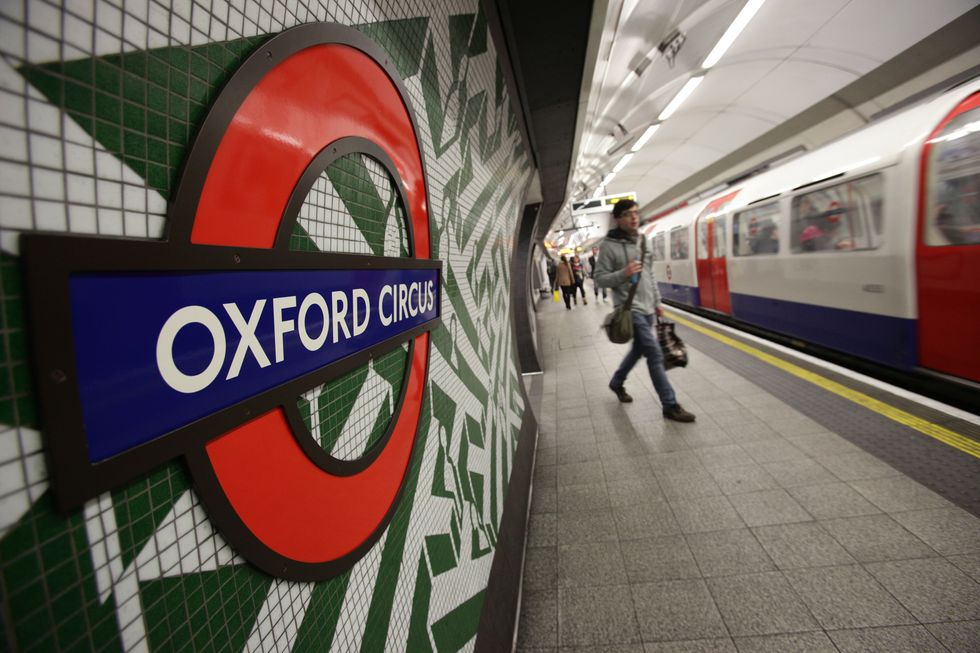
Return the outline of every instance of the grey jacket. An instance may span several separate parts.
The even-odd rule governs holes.
[[[630,288],[629,280],[623,273],[628,261],[639,258],[641,250],[639,238],[644,238],[640,233],[635,239],[621,229],[617,228],[608,232],[606,238],[602,241],[594,273],[595,282],[601,287],[611,288],[614,306],[625,302]],[[654,278],[652,248],[648,241],[642,272],[632,305],[632,311],[646,315],[654,312],[662,300]]]

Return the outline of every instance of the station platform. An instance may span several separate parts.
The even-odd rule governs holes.
[[[667,309],[689,349],[689,366],[668,373],[681,405],[698,416],[692,425],[665,421],[642,359],[625,383],[635,402],[622,405],[606,385],[629,345],[611,345],[598,326],[611,305],[589,296],[589,305],[538,304],[538,348],[545,374],[525,377],[540,426],[533,483],[517,645],[517,651],[691,652],[980,651],[980,419],[878,384],[681,311]]]

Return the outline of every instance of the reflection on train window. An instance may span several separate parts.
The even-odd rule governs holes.
[[[770,254],[777,254],[779,250],[778,228],[779,207],[777,201],[769,204],[742,211],[735,215],[733,219],[733,252],[735,256],[748,256]]]
[[[791,242],[793,253],[821,251],[850,251],[874,249],[881,245],[882,181],[880,173],[797,196],[792,201]]]
[[[688,259],[689,243],[689,233],[685,226],[679,226],[671,230],[670,235],[670,244],[671,260],[683,260]]]
[[[980,244],[980,109],[973,109],[954,118],[932,142],[929,165],[929,208],[927,224],[926,242],[930,245],[961,245]]]
[[[652,248],[653,260],[657,261],[661,261],[665,259],[664,237],[664,233],[658,233],[653,237],[652,244]]]
[[[713,258],[725,257],[726,253],[726,222],[724,217],[719,217],[714,220],[713,247]]]
[[[697,233],[697,244],[696,257],[699,259],[704,259],[708,258],[707,240],[708,240],[708,219],[698,219],[696,231]]]

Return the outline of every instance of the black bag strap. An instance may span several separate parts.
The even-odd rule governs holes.
[[[637,281],[631,284],[631,287],[627,298],[623,305],[623,310],[627,311],[631,310],[632,302],[642,273],[642,269],[637,275]],[[645,262],[646,240],[642,233],[638,235],[641,240],[641,258],[640,256],[641,265]],[[628,259],[628,253],[624,242],[624,250]]]

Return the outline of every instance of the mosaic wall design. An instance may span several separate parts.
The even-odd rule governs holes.
[[[0,554],[0,650],[285,651],[468,651],[473,645],[524,407],[511,354],[509,267],[511,239],[531,170],[487,25],[477,0],[422,2],[316,2],[305,0],[5,0],[0,3]],[[444,260],[443,327],[434,332],[430,373],[418,440],[404,499],[385,534],[366,556],[344,575],[322,583],[294,583],[271,578],[250,567],[214,530],[180,460],[92,501],[67,518],[52,509],[28,361],[30,325],[25,324],[18,236],[24,231],[41,230],[153,239],[165,234],[167,209],[188,145],[222,83],[259,44],[287,27],[320,20],[352,25],[373,39],[392,56],[409,92],[418,119],[429,185],[434,257]],[[405,255],[404,212],[392,199],[390,181],[373,161],[357,157],[337,162],[313,188],[291,242],[293,248]],[[398,348],[363,368],[297,398],[301,412],[323,446],[341,457],[358,457],[387,422],[400,388],[406,351]]]

